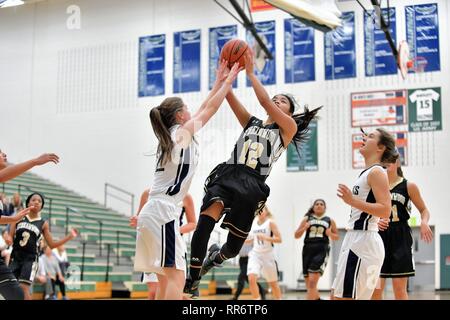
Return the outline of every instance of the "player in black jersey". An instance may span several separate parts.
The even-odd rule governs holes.
[[[7,155],[0,150],[0,182],[3,183],[18,176],[23,173],[36,166],[45,164],[51,162],[58,163],[59,159],[57,155],[51,153],[42,155],[39,157],[17,164],[8,166],[7,161]],[[0,298],[8,300],[23,300],[24,298],[23,292],[13,274],[6,264],[2,257],[0,257]],[[30,207],[23,210],[16,215],[11,217],[2,216],[3,208],[0,202],[0,224],[5,224],[14,223],[20,220],[30,212]]]
[[[270,173],[272,166],[285,150],[291,142],[297,145],[306,139],[306,135],[310,121],[314,118],[320,108],[310,111],[306,108],[304,113],[294,115],[295,107],[293,96],[282,94],[276,95],[271,99],[262,84],[253,72],[254,68],[253,54],[250,49],[246,51],[246,73],[251,82],[258,100],[269,116],[265,122],[251,115],[231,91],[227,95],[227,100],[236,117],[244,129],[234,148],[231,158],[226,162],[219,164],[210,174],[205,183],[205,192],[198,224],[191,243],[190,276],[186,280],[185,293],[191,293],[196,290],[200,282],[200,278],[214,266],[220,266],[223,261],[235,257],[239,252],[251,228],[255,215],[261,211],[270,193],[270,189],[265,182]],[[221,227],[229,230],[226,242],[221,248],[215,244],[209,248],[209,256],[205,259],[209,237],[216,223],[225,214]]]
[[[385,257],[381,271],[380,278],[380,285],[374,292],[372,299],[381,300],[387,277],[392,279],[394,294],[396,300],[404,300],[408,299],[407,286],[408,278],[415,275],[414,263],[412,251],[413,240],[411,234],[411,229],[408,224],[411,210],[411,200],[421,214],[421,239],[428,243],[432,241],[433,234],[428,224],[430,217],[429,212],[421,196],[419,189],[416,184],[404,179],[399,160],[394,164],[386,164],[390,186],[391,200],[392,209],[389,219],[382,219],[378,224],[380,231],[379,233],[383,241],[385,249]]]
[[[306,232],[302,253],[303,275],[305,279],[307,290],[307,300],[318,300],[320,297],[317,287],[318,282],[323,273],[327,263],[330,249],[329,239],[338,241],[339,237],[335,221],[329,217],[325,215],[326,207],[326,202],[322,199],[316,199],[302,220],[294,235],[297,240]]]
[[[73,228],[68,236],[59,241],[54,240],[49,230],[49,223],[41,217],[40,213],[44,206],[44,197],[38,193],[32,193],[26,200],[26,207],[30,207],[30,213],[17,223],[11,225],[10,236],[13,240],[13,249],[11,255],[11,261],[10,266],[11,270],[19,282],[24,294],[25,300],[31,300],[31,296],[29,290],[38,269],[39,247],[39,243],[43,235],[47,245],[51,248],[59,247],[77,236],[77,231]]]

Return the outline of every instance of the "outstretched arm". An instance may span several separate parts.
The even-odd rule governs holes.
[[[53,162],[56,164],[59,162],[59,157],[55,154],[51,153],[47,153],[42,155],[37,158],[29,160],[19,164],[11,165],[7,167],[0,171],[0,183],[5,182],[18,176],[36,166],[46,164],[44,163]]]
[[[277,124],[280,128],[281,134],[286,147],[290,143],[295,134],[297,130],[297,126],[295,122],[292,117],[285,113],[273,102],[262,84],[254,73],[254,66],[253,53],[249,48],[244,55],[246,60],[245,65],[247,75],[252,84],[255,93],[257,97],[259,102],[269,115]]]
[[[0,224],[9,224],[16,223],[19,221],[30,212],[30,208],[26,208],[15,215],[13,216],[0,216]]]
[[[49,230],[49,223],[50,222],[46,221],[43,226],[43,234],[46,242],[51,249],[58,247],[62,245],[76,237],[77,233],[75,229],[72,229],[69,235],[58,241],[55,241],[52,236]]]
[[[228,74],[228,75],[218,91],[208,100],[204,109],[197,115],[193,117],[182,126],[177,132],[177,142],[184,146],[189,144],[193,135],[205,125],[218,110],[224,99],[226,95],[231,88],[233,82],[242,68],[239,68],[239,64],[235,62],[235,64]]]
[[[219,65],[217,70],[216,71],[216,79],[214,83],[212,88],[207,97],[198,110],[194,113],[193,117],[195,117],[199,115],[206,107],[208,102],[215,94],[221,87],[227,76],[227,62],[226,60],[222,60]]]
[[[408,182],[407,189],[408,189],[408,193],[413,203],[419,211],[421,215],[421,223],[420,227],[421,233],[421,239],[426,242],[429,243],[433,240],[433,233],[429,225],[430,214],[426,206],[424,201],[421,196],[418,186],[412,182]]]
[[[250,119],[251,115],[241,103],[231,90],[230,90],[226,97],[227,101],[229,104],[232,110],[242,127],[245,128],[247,125]]]

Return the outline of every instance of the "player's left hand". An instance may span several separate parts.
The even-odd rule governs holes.
[[[427,223],[423,223],[423,221],[420,226],[421,238],[421,240],[425,241],[427,243],[431,243],[431,242],[433,238],[433,233],[431,229]]]
[[[338,185],[337,196],[340,197],[346,204],[351,205],[352,205],[354,199],[353,196],[352,192],[347,186],[343,184],[340,184]]]

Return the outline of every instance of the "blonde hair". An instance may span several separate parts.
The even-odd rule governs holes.
[[[269,218],[273,218],[273,214],[272,213],[266,204],[263,209],[264,210],[266,211],[268,219]]]

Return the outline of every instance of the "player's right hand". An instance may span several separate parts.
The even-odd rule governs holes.
[[[129,225],[131,227],[136,228],[137,226],[137,224],[138,216],[132,216],[131,218],[130,216]]]
[[[41,165],[45,164],[49,162],[52,162],[56,164],[59,162],[59,158],[56,154],[52,153],[47,153],[43,154],[37,158],[34,159],[36,165]]]
[[[13,217],[15,221],[16,222],[20,221],[20,220],[28,214],[29,214],[30,210],[34,207],[32,206],[29,207],[24,209],[19,212],[15,215]]]
[[[380,218],[378,222],[378,227],[380,231],[382,231],[386,230],[389,226],[389,219],[384,218]]]

